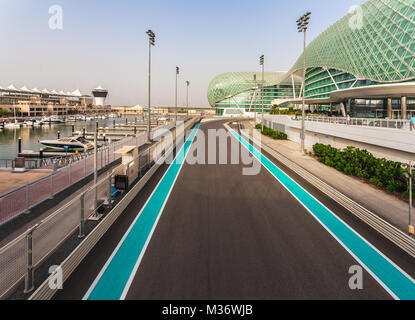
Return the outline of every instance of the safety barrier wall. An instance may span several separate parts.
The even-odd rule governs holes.
[[[116,220],[124,211],[157,170],[160,166],[173,151],[176,144],[180,146],[176,139],[183,140],[186,130],[194,126],[198,119],[192,119],[187,122],[184,128],[184,132],[180,132],[178,137],[174,137],[172,141],[167,139],[163,139],[144,152],[138,157],[139,161],[139,169],[143,163],[141,159],[148,159],[151,164],[151,168],[112,210],[69,256],[64,260],[60,266],[64,282],[68,279],[73,272],[82,261]],[[33,294],[30,298],[32,300],[42,300],[51,299],[58,289],[50,288],[49,282],[56,274],[52,274]],[[137,160],[135,159],[124,167],[126,168],[132,165]],[[159,152],[163,150],[166,152]]]
[[[75,198],[41,222],[8,244],[0,250],[0,299],[5,299],[25,278],[25,291],[32,291],[34,283],[34,271],[44,261],[78,229],[80,238],[85,237],[85,222],[96,213],[103,204],[111,205],[112,199],[112,185],[113,171],[97,183]],[[141,152],[138,158],[125,165],[124,169],[132,182],[138,179],[146,169],[155,164],[162,156],[155,151],[160,147],[167,148],[165,139]],[[102,154],[102,160],[99,164],[104,165],[122,157],[114,152],[125,145],[134,145],[138,147],[146,142],[146,136],[134,138],[130,138],[114,146],[110,146],[106,156]],[[61,179],[69,179],[77,175],[84,176],[77,171],[85,172],[94,167],[93,160],[86,158],[80,169],[76,169],[75,164],[70,168],[65,168],[53,176],[61,175]],[[53,187],[55,191],[63,188],[64,184],[57,184],[55,180]],[[133,166],[137,167],[136,173],[129,175],[129,168]],[[186,124],[186,128],[194,124],[194,120]],[[38,182],[45,181],[46,186],[50,181],[45,178]]]
[[[57,194],[83,179],[93,173],[94,169],[94,155],[88,155],[82,159],[70,164],[65,167],[53,172],[47,176],[6,193],[0,196],[0,225],[1,225],[23,213],[27,212],[34,207],[46,200],[52,198]],[[147,136],[145,132],[135,137],[129,137],[117,142],[113,143],[98,150],[98,170],[104,168],[115,161],[121,158],[121,154],[116,154],[115,151],[126,145],[142,146],[147,140]]]

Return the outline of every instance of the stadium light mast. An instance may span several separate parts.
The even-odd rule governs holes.
[[[189,91],[190,81],[186,81],[186,100],[187,112],[187,116],[189,116]]]
[[[257,86],[257,76],[255,73],[253,76],[254,82],[254,86],[255,86],[254,90],[254,94],[253,99],[255,98],[255,100],[256,100]],[[255,106],[255,127],[257,124],[257,112],[256,101],[255,102],[254,100]],[[251,102],[251,106],[252,108],[252,104]]]
[[[155,40],[156,36],[152,30],[148,30],[146,33],[149,37],[149,63],[148,68],[149,66],[148,77],[148,142],[151,142],[151,47],[156,45],[155,44]]]
[[[261,89],[261,93],[262,115],[262,121],[261,119],[262,127],[262,133],[264,130],[264,85],[265,81],[264,76],[265,58],[265,56],[263,55],[261,55],[260,60],[260,64],[262,67],[262,80]]]
[[[175,92],[175,111],[176,115],[175,119],[176,123],[176,127],[177,127],[178,119],[178,77],[180,73],[180,69],[177,65],[176,67],[176,75]]]
[[[305,154],[305,104],[306,70],[306,35],[310,18],[311,14],[311,12],[307,12],[297,20],[298,32],[300,33],[304,33],[304,48],[303,57],[304,59],[303,64],[304,62],[303,69],[303,87],[302,108],[302,120],[301,143],[301,148],[303,153]]]

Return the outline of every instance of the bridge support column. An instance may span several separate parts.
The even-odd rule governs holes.
[[[392,98],[387,98],[387,117],[388,119],[392,119],[393,115],[392,114]]]
[[[343,117],[346,117],[347,116],[344,102],[341,102],[340,105],[340,110],[342,114]]]
[[[407,98],[406,96],[401,98],[401,108],[402,116],[402,120],[406,120],[407,118]]]

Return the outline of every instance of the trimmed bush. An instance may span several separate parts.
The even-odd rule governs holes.
[[[287,140],[288,138],[287,134],[286,134],[282,132],[276,131],[272,129],[265,126],[264,125],[264,129],[261,133],[272,138],[276,140]],[[257,124],[255,128],[261,131],[262,130],[262,126],[261,124]]]
[[[342,150],[334,148],[329,145],[315,144],[313,148],[314,153],[319,161],[348,175],[359,177],[380,188],[385,189],[390,192],[394,192],[403,194],[409,197],[408,187],[406,179],[402,177],[403,172],[408,171],[401,168],[401,163],[378,158],[374,157],[370,152],[353,147],[348,147]]]

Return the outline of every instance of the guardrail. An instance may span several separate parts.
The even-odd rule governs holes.
[[[354,118],[350,118],[350,119],[342,117],[316,117],[306,116],[304,121],[312,122],[316,122],[332,124],[337,124],[355,126],[366,127],[387,128],[392,129],[411,130],[412,132],[411,121],[409,120],[382,119],[374,119]],[[297,117],[296,120],[301,120],[301,117]]]
[[[381,234],[413,257],[415,257],[415,240],[394,226],[387,222],[377,215],[357,203],[318,178],[303,168],[276,151],[262,141],[262,149],[273,156],[277,160],[304,179],[319,190],[341,205],[354,215]],[[242,134],[245,138],[250,139],[243,131]]]
[[[94,169],[94,154],[89,154],[81,158],[75,158],[70,161],[67,159],[60,159],[61,162],[56,162],[56,167],[65,166],[52,172],[47,176],[17,188],[1,195],[0,198],[0,225],[1,225],[20,215],[29,211],[34,207],[46,200],[52,198],[59,193],[93,173]],[[148,140],[145,132],[135,137],[129,137],[101,148],[98,151],[98,170],[104,168],[122,157],[114,152],[124,145],[132,145],[141,146]]]
[[[0,299],[4,299],[12,292],[25,280],[25,292],[31,292],[34,288],[35,269],[39,266],[59,248],[77,229],[79,238],[85,238],[85,222],[95,214],[104,205],[112,206],[112,181],[114,172],[111,173],[79,195],[35,226],[0,249]],[[161,156],[155,150],[165,143],[164,139],[154,145],[141,152],[137,158],[128,163],[123,165],[131,181],[135,181],[142,176],[141,185],[149,173],[143,177],[144,172],[153,165],[153,170]],[[138,170],[130,170],[133,164],[137,165]],[[99,232],[98,226],[92,233]],[[107,216],[103,221],[108,221]],[[166,148],[166,144],[161,147]],[[122,147],[121,143],[118,148]]]
[[[67,280],[83,260],[96,245],[103,236],[141,190],[169,155],[173,152],[176,142],[177,137],[174,138],[171,144],[166,144],[170,141],[163,140],[159,141],[156,145],[152,146],[150,154],[153,165],[145,175],[140,180],[111,211],[100,223],[82,242],[62,263],[60,266],[63,278],[63,283]],[[53,273],[33,294],[30,298],[30,300],[44,300],[51,299],[58,290],[49,287],[49,280],[56,276]],[[183,133],[178,137],[180,139],[185,136],[186,130],[194,125],[198,121],[194,119],[186,124]],[[166,152],[160,153],[154,153],[154,149],[161,147]],[[133,163],[142,158],[139,156],[138,158],[131,161],[126,167],[127,169]]]

